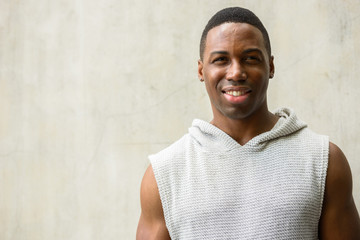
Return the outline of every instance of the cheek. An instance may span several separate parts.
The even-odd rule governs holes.
[[[219,69],[209,69],[208,71],[204,72],[204,77],[208,90],[213,91],[214,91],[214,88],[216,88],[221,80],[223,79],[225,75],[224,72],[226,71]]]
[[[205,69],[204,74],[205,78],[207,78],[212,81],[213,80],[218,80],[216,79],[221,78],[221,75],[223,75],[225,71],[225,69],[217,67],[213,67],[209,66]]]
[[[249,76],[247,76],[252,78],[252,79],[260,84],[261,83],[267,82],[268,80],[268,72],[263,69],[253,69],[253,70]]]
[[[218,102],[220,97],[219,94],[218,89],[217,85],[218,86],[217,82],[209,80],[209,78],[208,77],[205,81],[205,86],[207,93],[208,96],[210,100],[211,104],[213,104],[217,105],[217,101]]]
[[[267,75],[262,75],[262,78],[258,78],[258,82],[256,83],[257,85],[258,90],[262,93],[266,93],[268,88],[268,85],[269,81]]]
[[[217,89],[214,89],[214,85],[210,82],[207,80],[205,80],[205,84],[206,90],[210,98],[211,97],[215,94],[212,93]]]

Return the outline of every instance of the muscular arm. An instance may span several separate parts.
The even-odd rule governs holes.
[[[346,158],[340,149],[334,144],[330,143],[329,156],[329,162],[326,183],[323,208],[319,225],[319,239],[339,239],[356,240],[360,239],[360,222],[358,213],[352,195],[352,178],[350,168],[346,159]]]
[[[162,206],[158,189],[154,174],[151,164],[146,171],[143,178],[141,185],[140,195],[141,203],[141,214],[140,219],[138,224],[136,240],[161,240],[170,239],[168,231],[166,227],[165,222]]]

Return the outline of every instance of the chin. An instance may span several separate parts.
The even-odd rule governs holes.
[[[240,109],[242,110],[236,109],[231,109],[233,110],[229,110],[221,111],[221,115],[227,118],[235,120],[239,120],[244,119],[250,116],[253,112],[254,111],[248,110]]]
[[[225,107],[216,109],[217,112],[224,117],[234,120],[239,120],[248,118],[253,115],[260,111],[261,113],[262,106],[257,106],[242,105],[244,106],[229,107]]]

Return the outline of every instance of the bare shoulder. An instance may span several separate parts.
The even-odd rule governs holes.
[[[329,149],[329,159],[326,184],[327,186],[327,192],[331,194],[332,193],[340,193],[337,191],[342,191],[348,195],[352,195],[352,177],[350,167],[346,158],[344,154],[340,148],[335,144],[330,142]]]
[[[151,164],[147,169],[142,180],[140,192],[141,210],[141,214],[137,230],[137,240],[164,239],[170,239],[166,226],[163,211],[159,193],[156,181],[153,170]]]
[[[145,173],[142,180],[140,193],[141,205],[143,209],[147,211],[144,212],[152,215],[154,214],[158,215],[159,213],[158,209],[159,210],[161,210],[161,214],[162,214],[162,210],[160,198],[156,181],[153,170],[151,165],[150,165],[145,172]]]
[[[352,195],[352,177],[350,167],[344,154],[339,147],[332,143],[329,144],[329,160],[327,174],[323,208],[319,225],[319,235],[320,239],[360,239],[360,222],[358,213]]]

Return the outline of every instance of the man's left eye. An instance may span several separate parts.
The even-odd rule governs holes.
[[[244,61],[251,64],[256,64],[260,62],[262,60],[258,57],[254,56],[248,56],[244,58]]]
[[[246,57],[246,60],[261,60],[257,57],[253,56],[250,56]]]

